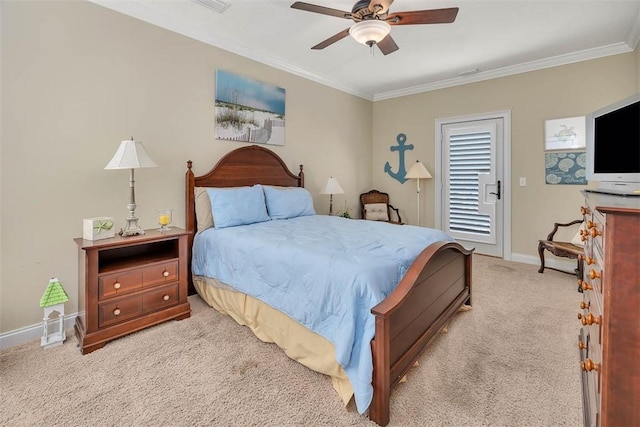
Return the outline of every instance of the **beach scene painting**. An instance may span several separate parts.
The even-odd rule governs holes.
[[[274,145],[284,145],[285,113],[285,89],[222,70],[216,70],[215,117],[215,137],[218,139]]]

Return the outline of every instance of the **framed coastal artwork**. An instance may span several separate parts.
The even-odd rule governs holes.
[[[586,174],[586,152],[583,150],[570,152],[554,151],[545,153],[545,183],[553,185],[587,185]]]
[[[285,89],[222,70],[216,70],[215,117],[215,135],[217,139],[275,145],[284,145],[285,123]]]
[[[576,150],[585,149],[586,145],[586,125],[585,116],[568,118],[548,120],[545,121],[545,134],[544,147],[545,151],[554,150]]]

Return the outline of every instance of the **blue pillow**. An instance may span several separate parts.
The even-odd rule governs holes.
[[[207,190],[210,200],[213,217],[215,218],[214,227],[217,229],[241,225],[246,225],[270,220],[269,216],[266,209],[264,193],[261,185],[257,185],[250,187],[220,188],[208,188]]]
[[[308,190],[300,187],[284,188],[278,188],[263,186],[269,216],[273,219],[286,219],[316,214],[313,205],[313,200],[311,195]]]

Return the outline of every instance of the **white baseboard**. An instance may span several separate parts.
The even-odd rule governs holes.
[[[575,260],[569,261],[556,258],[545,253],[545,267],[550,267],[562,270],[569,272],[573,272],[577,266],[577,261]],[[527,255],[523,254],[512,253],[511,261],[540,266],[540,258],[536,256]]]
[[[43,323],[38,323],[33,325],[0,334],[0,350],[2,350],[21,344],[40,339],[43,334]],[[75,319],[79,313],[75,313],[64,316],[64,323],[65,331],[73,330]]]
[[[4,349],[38,339],[42,336],[42,323],[38,323],[30,326],[0,334],[0,350]],[[558,259],[552,259],[549,255],[545,259],[546,266],[555,268],[569,272],[573,271],[577,265],[575,261],[566,261]],[[511,261],[535,265],[539,266],[540,262],[539,257],[522,254],[512,253]],[[76,318],[79,313],[73,313],[75,314],[65,315],[65,330],[68,331],[72,330]]]

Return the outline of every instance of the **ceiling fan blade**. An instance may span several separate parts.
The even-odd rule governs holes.
[[[387,22],[391,25],[401,25],[426,24],[451,23],[455,21],[459,8],[450,8],[415,11],[409,11],[390,14],[385,20]]]
[[[312,49],[318,50],[323,49],[328,46],[348,36],[349,34],[349,28],[348,28],[331,37],[316,45],[311,48]]]
[[[327,7],[315,5],[303,2],[296,2],[291,5],[291,8],[322,14],[347,19],[351,19],[351,14],[352,13]]]
[[[384,39],[377,43],[377,45],[381,51],[384,55],[387,55],[399,49],[398,45],[397,45],[389,33]]]
[[[390,6],[393,2],[395,0],[371,0],[371,1],[368,8],[371,12],[375,14],[382,14],[387,13]]]

